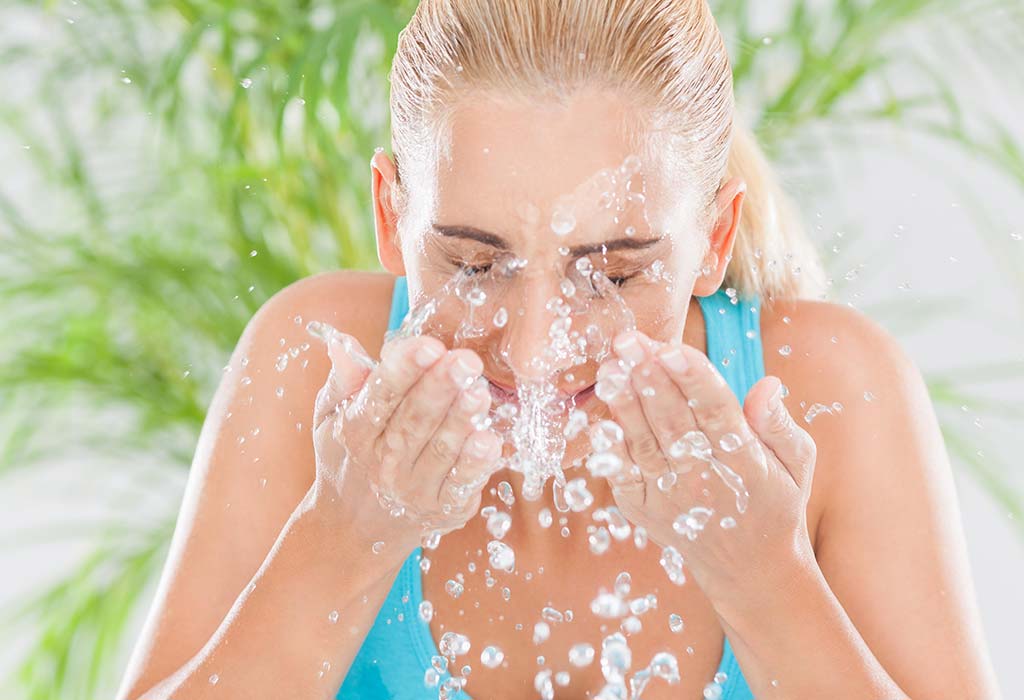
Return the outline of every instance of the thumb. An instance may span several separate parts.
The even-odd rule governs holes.
[[[783,402],[784,387],[778,377],[769,375],[756,382],[745,399],[743,409],[749,423],[764,445],[772,451],[801,489],[809,488],[816,460],[816,446],[811,435],[796,423]]]
[[[353,336],[332,329],[327,339],[327,349],[332,365],[326,381],[317,396],[314,412],[314,425],[317,426],[344,401],[352,397],[363,385],[373,366],[373,361],[369,357],[360,343]]]

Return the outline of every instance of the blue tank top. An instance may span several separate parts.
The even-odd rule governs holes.
[[[418,608],[423,599],[421,573],[419,565],[423,550],[419,547],[408,558],[400,570],[336,697],[340,700],[436,700],[438,690],[424,685],[424,674],[431,665],[431,658],[440,654],[427,623],[419,617]],[[706,328],[707,353],[741,402],[755,382],[764,375],[759,316],[760,304],[757,298],[731,297],[720,289],[710,297],[698,297]],[[726,636],[718,671],[727,675],[722,687],[721,700],[753,700],[753,695],[742,673]],[[397,277],[394,287],[388,329],[398,328],[410,308],[405,277]],[[464,690],[452,697],[457,700],[472,700]],[[451,675],[441,675],[441,683]]]

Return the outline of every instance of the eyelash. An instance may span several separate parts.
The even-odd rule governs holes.
[[[471,275],[482,274],[488,272],[492,266],[491,264],[481,265],[472,265],[459,261],[452,261],[455,266],[461,271]],[[627,275],[625,276],[607,276],[607,279],[613,283],[617,287],[621,287],[629,280],[636,276],[634,275]]]

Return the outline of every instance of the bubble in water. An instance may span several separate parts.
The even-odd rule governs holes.
[[[686,536],[690,541],[694,541],[702,530],[710,517],[713,514],[714,510],[703,506],[693,506],[688,512],[681,515],[673,522],[673,529],[679,534]]]
[[[623,466],[623,463],[620,457],[610,452],[597,452],[588,456],[586,463],[587,468],[591,475],[596,478],[604,478],[612,476],[620,472]]]
[[[487,548],[489,555],[489,560],[492,567],[510,572],[514,570],[515,566],[515,554],[513,549],[506,544],[498,540],[494,540],[488,543]]]
[[[588,426],[588,416],[586,412],[578,409],[573,409],[570,413],[562,434],[568,439],[573,439],[583,430]]]
[[[508,532],[512,525],[512,515],[498,511],[487,516],[487,530],[493,538],[502,539]]]
[[[681,633],[684,629],[685,625],[681,616],[674,613],[669,615],[668,621],[670,631],[674,633]]]
[[[572,206],[567,200],[563,199],[556,204],[552,214],[550,225],[552,231],[559,236],[565,236],[574,230],[576,225],[575,215]]]
[[[683,569],[684,562],[682,554],[672,546],[668,546],[663,549],[659,562],[668,576],[670,581],[677,585],[684,585],[686,578]]]
[[[737,450],[742,446],[743,442],[741,438],[737,434],[729,432],[722,436],[719,442],[721,449],[726,452],[733,452]]]
[[[496,668],[501,664],[504,659],[504,653],[498,646],[486,646],[481,653],[480,659],[482,664],[489,668]]]
[[[609,532],[603,527],[599,527],[588,536],[588,540],[590,551],[596,555],[601,555],[605,553],[610,546],[611,540]]]
[[[602,672],[607,682],[615,684],[622,684],[625,678],[625,674],[630,668],[632,659],[630,649],[622,633],[616,632],[605,638],[602,643],[601,664]]]
[[[510,506],[514,505],[515,499],[514,493],[510,483],[506,481],[501,481],[497,487],[497,493],[498,497],[505,505]]]
[[[549,669],[544,669],[536,674],[534,681],[534,685],[535,689],[540,695],[541,700],[554,700],[554,690],[551,678],[553,672]]]
[[[470,650],[471,644],[469,638],[462,634],[455,632],[446,632],[441,637],[438,647],[442,654],[450,659],[466,654]]]
[[[466,297],[467,302],[471,305],[475,307],[483,306],[487,298],[486,292],[482,289],[478,287],[475,287],[470,290]]]
[[[677,659],[674,655],[666,652],[660,652],[655,654],[648,668],[654,676],[662,679],[673,685],[680,682],[680,676]]]
[[[538,522],[541,527],[547,529],[553,524],[553,516],[549,508],[542,508],[538,514]]]
[[[600,617],[609,618],[618,618],[623,617],[629,613],[629,608],[626,602],[622,598],[615,594],[602,590],[590,603],[591,612]]]
[[[550,635],[550,626],[545,622],[541,621],[536,623],[534,626],[533,634],[532,638],[533,644],[537,645],[542,643],[548,639]]]
[[[587,488],[586,482],[582,477],[569,481],[566,485],[564,493],[566,501],[570,509],[574,512],[582,512],[591,506],[594,500],[593,496]]]
[[[623,429],[615,421],[609,420],[601,420],[592,430],[590,436],[592,448],[597,452],[606,452],[611,449],[614,445],[622,442],[624,435]]]
[[[706,684],[702,693],[705,700],[720,700],[722,697],[722,687],[714,682]]]
[[[588,666],[594,661],[595,655],[595,649],[591,644],[585,643],[577,643],[571,647],[568,653],[568,658],[571,665],[578,667],[584,667]]]

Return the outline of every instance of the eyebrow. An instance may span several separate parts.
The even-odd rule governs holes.
[[[641,250],[646,249],[661,241],[662,237],[646,238],[626,237],[590,244],[583,244],[571,247],[569,252],[574,258],[595,253],[603,253],[618,250]],[[439,234],[446,237],[469,239],[506,251],[511,249],[505,239],[498,235],[472,226],[460,225],[445,225],[434,223],[431,228]]]

